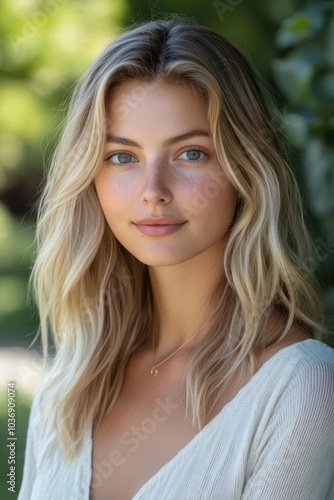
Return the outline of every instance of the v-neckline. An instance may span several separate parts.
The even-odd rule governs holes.
[[[315,342],[320,342],[313,338],[295,342],[295,343],[282,348],[274,354],[266,361],[262,365],[259,369],[228,403],[218,412],[216,416],[211,419],[196,435],[167,462],[149,479],[144,483],[133,497],[132,500],[139,500],[140,496],[147,487],[161,475],[173,463],[183,455],[190,449],[195,446],[198,440],[209,430],[215,427],[225,413],[236,405],[242,395],[255,383],[258,378],[272,363],[292,349],[299,345],[310,341]],[[88,450],[89,456],[88,462],[90,473],[88,484],[88,494],[85,500],[89,500],[90,492],[90,488],[92,477],[92,463],[93,441],[93,421],[92,419],[88,430],[89,434],[89,441],[90,445]]]

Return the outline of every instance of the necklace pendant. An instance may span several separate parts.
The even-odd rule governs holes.
[[[153,367],[150,372],[153,376],[156,376],[158,374],[158,370],[154,367]]]

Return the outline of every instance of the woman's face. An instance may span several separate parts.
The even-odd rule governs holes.
[[[182,263],[199,255],[210,257],[213,253],[224,249],[228,230],[236,210],[237,192],[225,176],[215,154],[207,123],[204,102],[184,83],[145,83],[135,80],[129,80],[114,89],[111,95],[108,112],[108,140],[105,151],[105,161],[95,180],[97,194],[108,224],[118,241],[141,262],[150,266],[162,266]],[[141,219],[149,217],[167,217],[175,224],[149,227],[137,223]]]

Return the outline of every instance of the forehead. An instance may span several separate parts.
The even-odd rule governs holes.
[[[204,100],[200,93],[187,83],[183,81],[171,82],[152,81],[148,82],[130,79],[116,86],[110,93],[107,108],[108,128],[116,126],[138,126],[150,124],[155,127],[172,122],[178,123],[180,127],[189,127],[194,128],[205,125],[206,121],[206,112]]]

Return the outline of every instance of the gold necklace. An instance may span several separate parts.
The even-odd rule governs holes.
[[[166,358],[161,362],[154,366],[152,368],[150,372],[153,376],[156,376],[158,373],[157,367],[159,366],[166,361],[178,351],[194,338],[197,333],[196,331],[196,333],[175,351]]]

